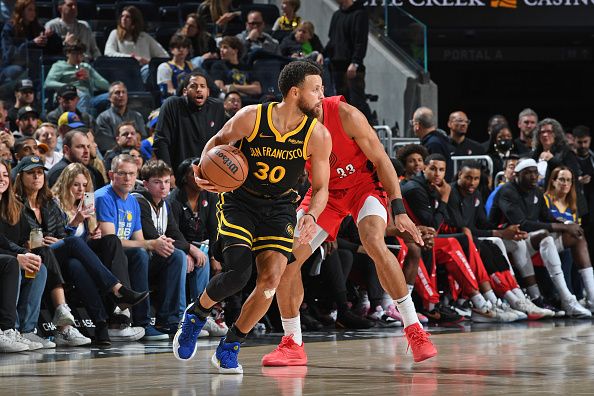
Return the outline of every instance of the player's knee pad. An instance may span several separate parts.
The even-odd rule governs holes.
[[[225,249],[223,252],[224,268],[225,272],[213,277],[207,288],[207,293],[210,298],[216,301],[220,301],[227,297],[236,293],[243,289],[249,281],[251,277],[253,263],[251,248],[241,245],[235,245]]]
[[[560,258],[553,237],[549,235],[543,239],[540,243],[539,247],[539,251],[543,260],[544,264],[548,271],[551,277],[557,275],[562,272],[562,268]]]

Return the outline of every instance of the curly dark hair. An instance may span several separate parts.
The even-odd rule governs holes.
[[[322,70],[316,63],[309,61],[303,61],[292,61],[283,68],[280,74],[278,82],[279,89],[283,97],[286,97],[291,88],[300,86],[308,75],[315,75],[322,76]]]
[[[408,144],[400,148],[399,148],[396,154],[397,158],[402,164],[406,164],[406,159],[412,154],[420,154],[424,161],[429,154],[428,150],[423,146],[419,144]]]

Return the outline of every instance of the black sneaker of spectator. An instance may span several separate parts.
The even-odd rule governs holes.
[[[179,327],[179,324],[175,323],[177,324],[159,325],[155,325],[155,327],[159,332],[170,335],[174,335],[177,331]]]
[[[349,310],[347,310],[337,314],[336,326],[337,328],[354,329],[366,329],[370,328],[374,326],[374,322],[356,315]]]
[[[114,295],[114,301],[117,306],[122,310],[129,308],[139,303],[145,299],[149,296],[149,291],[141,292],[137,292],[130,289],[123,285],[119,290],[120,297]]]
[[[95,336],[93,342],[94,345],[101,347],[107,347],[111,346],[111,342],[108,333],[108,327],[106,322],[97,322],[95,329]]]
[[[302,330],[309,331],[318,331],[323,328],[323,324],[315,318],[310,314],[308,308],[300,310],[300,318]]]
[[[464,320],[464,317],[460,315],[453,309],[440,303],[435,306],[435,308],[431,311],[426,311],[422,313],[428,317],[431,322],[444,323],[457,323]]]

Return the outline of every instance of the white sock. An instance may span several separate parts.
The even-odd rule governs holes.
[[[562,301],[567,300],[572,297],[572,295],[569,290],[566,283],[562,269],[562,265],[554,240],[550,235],[541,241],[539,249],[541,256],[553,283],[558,291]]]
[[[407,285],[407,286],[409,294],[412,294],[413,288],[414,290],[414,285],[408,284]]]
[[[557,290],[558,291],[562,301],[570,299],[572,295],[567,286],[564,276],[565,275],[561,272],[562,273],[551,276],[551,279]]]
[[[588,267],[579,270],[586,292],[587,296],[587,300],[590,302],[594,302],[594,272],[592,267]]]
[[[535,284],[527,287],[527,291],[529,295],[532,299],[535,299],[541,296],[541,294],[539,288],[537,284]]]
[[[522,300],[526,299],[526,297],[524,293],[521,289],[517,288],[512,289],[512,291],[518,299]]]
[[[483,294],[487,300],[491,302],[493,305],[494,307],[497,303],[497,297],[494,293],[493,290],[489,290],[489,291],[483,293]]]
[[[470,298],[475,308],[482,310],[486,307],[487,303],[487,302],[483,296],[482,294],[478,293]]]
[[[506,291],[504,295],[504,298],[512,305],[519,301],[520,300],[518,296],[512,291]]]
[[[287,319],[281,318],[282,324],[284,331],[285,336],[293,335],[293,340],[296,344],[301,345],[303,344],[302,337],[300,321],[300,317],[299,315],[295,317]]]
[[[404,297],[398,300],[394,300],[395,305],[402,316],[405,328],[416,323],[420,325],[416,311],[412,299],[409,294]]]

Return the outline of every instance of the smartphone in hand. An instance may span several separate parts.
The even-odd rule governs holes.
[[[89,212],[89,214],[94,214],[95,210],[94,203],[94,192],[85,192],[84,194],[83,201],[83,208]]]

